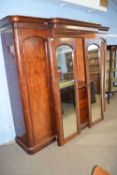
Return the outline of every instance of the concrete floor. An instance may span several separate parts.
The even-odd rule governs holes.
[[[33,155],[29,155],[22,150],[18,145],[14,143],[10,145],[0,146],[0,175],[91,175],[92,168],[96,165],[100,165],[108,171],[113,175],[117,175],[117,93],[111,99],[110,105],[107,105],[107,110],[105,113],[105,120],[100,123],[91,129],[87,128],[83,130],[81,134],[74,139],[69,142],[65,145],[61,147],[58,147],[56,142],[53,143],[39,152]]]

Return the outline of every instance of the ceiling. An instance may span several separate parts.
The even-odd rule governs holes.
[[[45,2],[49,3],[48,2],[51,4],[55,4],[62,8],[63,7],[71,7],[76,8],[82,10],[86,10],[87,12],[87,9],[89,13],[89,11],[93,12],[91,11],[97,11],[97,12],[101,10],[102,11],[106,11],[108,10],[97,9],[88,7],[80,6],[82,5],[77,5],[73,3],[72,2],[75,1],[77,1],[77,0],[73,0],[73,1],[72,0],[68,0],[69,1],[71,1],[71,2],[71,3],[66,2],[64,1],[68,1],[66,0],[31,0],[39,3],[42,2],[40,1],[47,3]],[[117,0],[107,0],[109,1],[109,5],[111,5],[114,10],[117,11]],[[90,1],[88,0],[84,0],[88,2]],[[79,1],[80,1],[82,0],[78,0]]]

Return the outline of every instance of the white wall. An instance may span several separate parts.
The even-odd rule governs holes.
[[[53,5],[50,1],[46,0],[1,0],[0,3],[0,18],[2,18],[9,15],[24,15],[28,16],[45,17],[61,17],[75,19],[92,22],[100,23],[107,26],[110,26],[110,30],[109,33],[116,37],[117,33],[117,25],[116,21],[117,17],[117,13],[116,9],[112,7],[112,4],[110,4],[109,9],[107,13],[103,12],[96,11],[89,13],[87,9],[86,8],[76,7],[72,5],[63,6],[63,7],[59,6],[59,3],[53,3]],[[3,55],[1,41],[0,39],[0,144],[3,144],[12,140],[15,136],[15,134],[13,122],[11,109],[8,91],[6,77],[5,69],[4,66]],[[111,44],[117,44],[117,38],[110,37],[112,38],[108,38],[108,43]]]

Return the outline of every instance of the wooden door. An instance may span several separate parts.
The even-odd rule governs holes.
[[[22,97],[24,108],[25,116],[25,120],[29,141],[29,145],[33,146],[38,144],[41,148],[43,146],[52,140],[54,136],[54,129],[53,114],[52,109],[53,103],[51,89],[50,79],[50,75],[48,63],[49,59],[48,55],[47,42],[47,35],[48,35],[47,31],[42,30],[26,29],[17,29],[19,30],[15,31],[16,38],[15,42],[17,42],[16,45],[17,54],[19,63],[19,72],[21,84],[21,89]]]

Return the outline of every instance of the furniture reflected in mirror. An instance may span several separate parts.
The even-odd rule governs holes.
[[[108,105],[110,102],[110,97],[116,93],[117,93],[117,45],[108,45],[107,47],[107,51],[106,66],[106,92],[108,96]]]
[[[57,56],[57,61],[59,80],[59,85],[61,104],[61,108],[62,122],[63,128],[64,138],[66,138],[73,134],[77,132],[77,120],[76,116],[75,99],[75,95],[74,78],[74,63],[73,54],[73,50],[70,46],[66,45],[62,45],[58,47],[57,48],[56,52]]]
[[[88,101],[87,90],[85,81],[80,81],[82,80],[78,81],[78,85],[79,89],[78,87],[79,95],[79,103],[80,117],[79,116],[80,120],[80,129],[84,129],[85,127],[89,126],[89,121],[88,106]]]
[[[94,44],[93,44],[88,47],[88,56],[89,72],[89,77],[90,93],[91,109],[91,117],[92,123],[93,123],[101,119],[101,75],[100,58],[100,50],[98,46]]]

